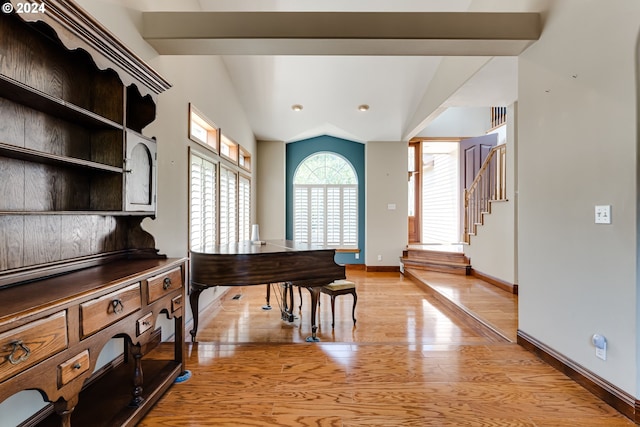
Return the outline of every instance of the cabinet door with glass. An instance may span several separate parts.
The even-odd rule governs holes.
[[[132,131],[126,131],[125,181],[125,211],[131,211],[156,212],[156,141],[145,137]]]

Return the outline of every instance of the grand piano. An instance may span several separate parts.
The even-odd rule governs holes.
[[[315,245],[298,243],[285,240],[263,242],[263,244],[248,241],[215,247],[207,252],[191,252],[190,300],[193,317],[193,328],[190,332],[192,341],[196,341],[198,326],[199,298],[203,290],[215,286],[231,286],[266,285],[283,282],[291,286],[305,287],[311,294],[311,323],[312,335],[307,341],[317,341],[316,308],[321,287],[339,279],[345,279],[345,267],[334,263],[335,249],[328,249]]]

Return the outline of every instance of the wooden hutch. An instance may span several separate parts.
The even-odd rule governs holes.
[[[183,308],[186,259],[170,259],[158,254],[153,237],[141,228],[142,219],[156,215],[156,140],[141,135],[142,129],[155,119],[157,95],[171,86],[71,0],[49,0],[17,3],[1,0],[0,23],[0,402],[23,390],[38,390],[49,405],[29,420],[24,425],[100,426],[135,425],[184,370],[184,327]],[[155,321],[161,316],[174,320],[175,338],[168,356],[147,355],[162,339]],[[123,339],[123,355],[98,367],[98,357],[105,345],[115,338]]]

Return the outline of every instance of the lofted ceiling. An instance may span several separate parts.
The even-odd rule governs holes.
[[[355,141],[402,141],[418,135],[429,122],[448,107],[508,105],[517,99],[517,56],[540,36],[540,15],[549,8],[549,0],[341,0],[110,0],[142,12],[143,36],[160,54],[220,55],[224,62],[257,140],[280,140],[288,142],[326,134]],[[357,110],[362,103],[370,106],[367,112]],[[304,106],[300,112],[291,110],[295,104]]]

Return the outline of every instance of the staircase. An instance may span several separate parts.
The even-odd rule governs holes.
[[[464,223],[463,239],[464,243],[470,244],[472,236],[476,234],[477,227],[484,223],[484,216],[491,212],[491,203],[498,201],[507,201],[506,192],[506,145],[502,144],[495,147],[489,152],[472,184],[465,190],[464,199]],[[400,258],[401,270],[408,269],[423,270],[464,275],[469,275],[473,273],[469,258],[463,252],[460,245],[427,245],[407,246]]]
[[[464,198],[464,228],[463,239],[465,243],[470,243],[471,237],[476,235],[477,227],[484,224],[484,216],[491,213],[491,203],[497,201],[506,201],[506,145],[502,144],[493,148],[487,156],[473,182],[468,189],[465,189]]]
[[[470,260],[461,251],[444,249],[442,250],[418,248],[408,248],[403,251],[402,257],[400,259],[403,269],[406,268],[439,272],[463,275],[471,275],[471,267]]]

